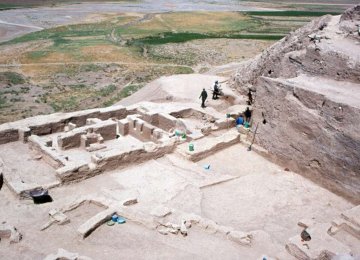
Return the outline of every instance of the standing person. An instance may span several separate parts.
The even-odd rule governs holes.
[[[214,88],[213,90],[213,94],[212,98],[213,100],[218,99],[218,95],[220,94],[218,83],[220,82],[216,81],[215,82]]]
[[[248,95],[248,105],[252,105],[253,101],[252,93],[250,89],[249,88]]]
[[[249,108],[250,107],[247,107],[244,113],[245,117],[245,121],[249,123],[250,123],[251,117],[251,112]]]
[[[206,100],[208,95],[204,87],[199,98],[200,99],[201,97],[202,101],[201,107],[203,108],[207,107],[205,106],[205,102]]]

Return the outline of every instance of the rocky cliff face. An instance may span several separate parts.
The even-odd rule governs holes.
[[[360,23],[360,4],[348,10],[341,16],[324,16],[313,21],[306,26],[292,33],[265,51],[253,60],[243,64],[231,79],[232,85],[241,95],[248,92],[249,88],[256,91],[254,107],[254,123],[260,122],[256,141],[270,152],[272,158],[287,167],[307,176],[326,187],[338,192],[356,202],[360,202],[360,36],[358,30]],[[261,123],[266,119],[266,124]]]

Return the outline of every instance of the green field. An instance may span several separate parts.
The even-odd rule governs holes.
[[[117,16],[101,23],[79,24],[59,27],[31,33],[2,44],[4,45],[34,41],[48,40],[52,41],[52,45],[44,49],[33,51],[27,55],[29,60],[40,61],[52,53],[68,53],[76,61],[90,61],[94,59],[80,51],[84,48],[102,45],[107,46],[119,46],[118,51],[138,56],[142,46],[151,45],[158,45],[172,43],[182,43],[193,40],[206,39],[231,39],[278,40],[285,36],[288,32],[296,29],[311,20],[311,16],[324,14],[319,12],[274,12],[222,12],[217,13],[205,12],[187,12],[183,13],[170,13],[160,14],[147,21],[136,23],[138,17],[132,16]],[[186,23],[180,21],[185,19]]]

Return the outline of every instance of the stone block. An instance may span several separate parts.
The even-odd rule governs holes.
[[[59,147],[64,150],[72,148],[79,147],[81,144],[81,136],[86,134],[87,133],[85,129],[75,129],[73,130],[62,134],[57,137],[57,142]]]
[[[155,127],[147,123],[144,123],[143,128],[142,135],[145,140],[150,140],[152,137],[153,132],[155,128]]]
[[[181,222],[180,231],[180,232],[183,236],[187,236],[187,231],[188,233],[186,225],[185,223],[187,222],[185,220]]]
[[[217,231],[218,224],[214,221],[210,219],[201,218],[198,224],[198,226],[205,230],[207,232],[211,234],[216,233]]]
[[[98,150],[105,149],[107,146],[101,143],[93,143],[95,144],[90,144],[89,147],[88,147],[85,149],[89,152],[97,151]]]
[[[87,118],[86,121],[86,125],[92,125],[102,122],[102,120],[97,118]]]
[[[106,120],[108,121],[104,121],[93,126],[93,129],[95,133],[100,133],[104,140],[111,140],[116,138],[117,130],[117,122],[116,122],[112,120]]]
[[[215,121],[215,126],[219,128],[217,129],[222,129],[231,128],[235,126],[235,119],[231,118],[222,118],[224,119],[219,119]]]
[[[341,216],[343,218],[359,228],[360,228],[360,205],[357,206],[352,208],[342,213]]]
[[[22,238],[22,236],[15,227],[5,223],[6,224],[0,224],[0,240],[4,238],[9,239],[9,243],[19,243]]]
[[[97,228],[101,225],[105,223],[106,221],[110,220],[112,216],[116,213],[116,210],[111,208],[109,208],[99,213],[93,217],[88,220],[79,227],[77,231],[79,231],[78,232],[82,238],[86,238],[88,236]]]
[[[62,182],[63,183],[69,182],[77,180],[85,179],[100,173],[102,171],[96,167],[92,168],[90,167],[92,163],[76,162],[72,162],[67,164],[67,165],[56,170],[56,175]]]
[[[174,117],[165,113],[159,113],[157,117],[158,119],[158,124],[157,126],[162,129],[166,131],[168,131],[173,128],[175,127],[177,119]]]
[[[99,118],[103,120],[110,119],[110,118],[121,119],[125,118],[128,114],[128,112],[126,108],[120,105],[116,105],[118,106],[113,106],[102,108],[100,110]]]
[[[152,135],[155,140],[158,140],[162,138],[163,136],[163,131],[162,131],[159,129],[157,129],[155,128]]]
[[[124,206],[130,206],[138,203],[138,202],[137,198],[128,198],[126,199],[125,199],[120,203]]]
[[[118,121],[119,133],[120,135],[124,136],[129,134],[129,123],[128,119],[123,119]]]
[[[76,128],[78,126],[76,124],[69,122],[68,125],[70,131]]]
[[[193,161],[198,161],[220,150],[235,144],[240,141],[240,134],[236,130],[232,131],[229,131],[222,135],[217,137],[197,140],[192,142],[194,145],[194,151],[189,151],[188,144],[186,143],[178,147],[177,152],[187,158]]]
[[[19,140],[25,143],[27,142],[28,138],[31,134],[31,132],[30,128],[26,127],[23,127],[19,129]]]
[[[150,212],[152,213],[149,213],[155,217],[163,218],[171,214],[172,213],[171,209],[167,208],[167,207],[160,205],[156,207]]]
[[[19,140],[19,132],[17,128],[7,128],[3,130],[0,130],[0,144],[5,144],[11,142],[13,142]]]
[[[56,209],[53,209],[49,211],[49,215],[51,219],[53,219],[57,222],[58,222],[59,225],[63,225],[70,222],[70,219],[64,214]]]
[[[91,144],[98,143],[103,140],[102,136],[100,134],[92,133],[88,133],[85,135],[81,135],[81,144],[80,146],[84,148],[90,146]]]
[[[240,245],[247,246],[251,246],[252,241],[253,237],[252,235],[244,232],[236,231],[231,231],[227,236],[228,239]]]

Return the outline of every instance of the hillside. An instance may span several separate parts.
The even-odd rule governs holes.
[[[246,94],[250,88],[255,94],[254,123],[263,122],[267,124],[260,123],[257,139],[259,144],[269,151],[273,160],[289,168],[307,176],[326,187],[334,190],[356,201],[360,199],[360,136],[358,130],[360,126],[360,37],[357,26],[360,18],[360,6],[356,5],[340,16],[326,16],[316,19],[304,27],[300,28],[266,50],[256,58],[248,62],[242,64],[231,80],[232,87],[242,94]]]

